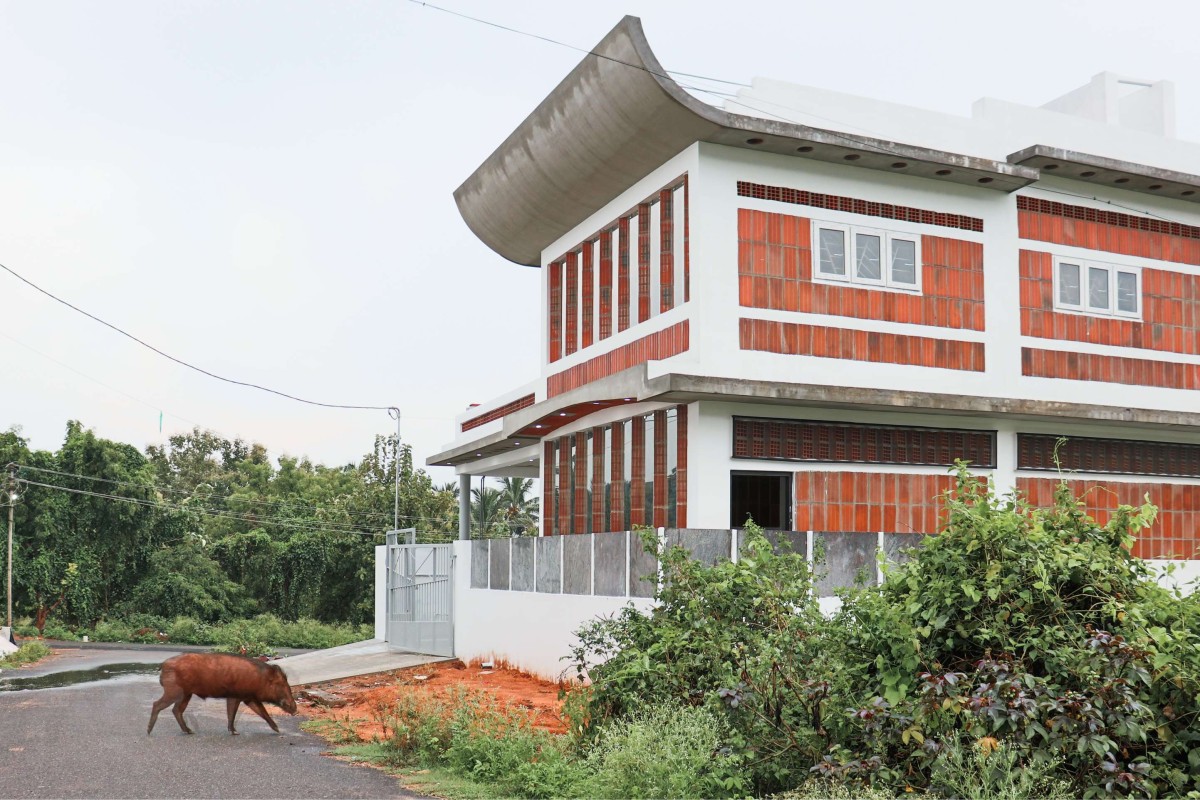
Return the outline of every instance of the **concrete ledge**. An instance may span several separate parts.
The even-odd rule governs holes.
[[[450,658],[392,650],[386,641],[374,639],[285,658],[271,662],[283,668],[292,687],[349,677],[388,671],[437,662],[455,660]]]

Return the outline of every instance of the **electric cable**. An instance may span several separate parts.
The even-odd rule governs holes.
[[[89,318],[165,358],[177,364],[220,381],[235,385],[256,389],[309,405],[330,408],[357,410],[388,410],[391,406],[356,405],[332,403],[310,400],[254,383],[229,378],[199,367],[169,354],[149,343],[54,294],[29,280],[5,264],[0,263],[1,268],[32,288],[55,301]]]

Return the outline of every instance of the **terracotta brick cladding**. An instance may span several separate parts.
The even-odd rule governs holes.
[[[1017,195],[1019,237],[1180,263],[1200,264],[1200,227]]]
[[[742,318],[740,322],[740,348],[744,350],[926,367],[982,372],[985,368],[984,345],[980,343],[938,339],[906,335],[892,334],[801,324]]]
[[[1191,364],[1030,348],[1022,348],[1022,372],[1023,376],[1113,383],[1175,389],[1194,390],[1200,388],[1200,364]]]
[[[688,180],[684,174],[635,205],[547,265],[549,346],[548,361],[553,362],[628,328],[687,301],[690,294]],[[650,253],[652,208],[656,203],[659,207],[659,245],[657,254]],[[674,230],[677,199],[682,206],[682,253],[676,253]],[[659,291],[655,297],[650,297],[652,254],[659,257]],[[683,298],[675,297],[674,277],[682,268]],[[637,219],[637,241],[630,241],[631,219]],[[612,248],[614,232],[618,238],[618,247]],[[599,242],[599,254],[594,253]]]
[[[855,532],[869,534],[880,532],[934,534],[939,532],[943,521],[942,494],[954,487],[954,477],[949,475],[876,472],[824,471],[795,473],[795,529],[823,532]]]
[[[1133,532],[1136,537],[1132,552],[1137,557],[1151,559],[1200,559],[1200,485],[1162,482],[1136,482],[1072,479],[1066,483],[1084,504],[1084,511],[1102,525],[1111,520],[1111,511],[1121,504],[1139,507],[1148,494],[1151,503],[1159,508],[1158,516],[1151,527],[1140,532]],[[1053,494],[1060,478],[1041,478],[1017,477],[1016,487],[1034,507],[1050,507],[1053,503]]]
[[[516,411],[532,406],[535,401],[535,394],[529,394],[467,420],[461,424],[461,430],[465,432],[495,420],[500,419]]]
[[[983,220],[975,217],[916,208],[776,186],[771,186],[739,180],[736,193],[740,196],[819,208],[882,218],[940,226],[976,232],[983,232]]]
[[[739,250],[739,298],[741,306],[892,321],[956,329],[984,331],[984,297],[983,248],[981,243],[927,235],[921,237],[922,294],[917,294],[813,281],[810,241],[811,219],[746,209],[738,209]]]
[[[1049,253],[1020,250],[1020,297],[1022,334],[1027,336],[1196,355],[1200,353],[1200,276],[1147,268],[1141,270],[1141,293],[1142,320],[1137,320],[1060,312],[1054,309],[1053,256]]]
[[[549,376],[547,380],[547,396],[553,397],[570,390],[648,361],[665,359],[689,350],[689,322],[685,320],[668,328],[638,339],[561,372]]]

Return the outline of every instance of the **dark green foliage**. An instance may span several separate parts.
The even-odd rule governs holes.
[[[0,458],[19,464],[26,489],[15,510],[14,597],[17,612],[32,615],[39,627],[62,625],[76,629],[138,614],[193,617],[207,623],[265,611],[291,621],[306,618],[360,624],[373,619],[374,547],[393,526],[396,480],[398,473],[400,524],[436,534],[457,527],[453,494],[434,489],[426,473],[414,468],[410,449],[390,437],[376,437],[373,450],[356,464],[331,468],[284,456],[273,469],[265,447],[200,431],[171,437],[167,446],[148,448],[145,456],[126,444],[103,440],[73,420],[58,452],[30,451],[16,429],[0,433]]]
[[[579,674],[592,679],[587,733],[594,735],[610,721],[641,712],[644,707],[672,703],[729,709],[730,736],[724,744],[745,755],[752,765],[752,782],[761,791],[775,790],[804,775],[824,744],[820,731],[809,724],[825,700],[827,681],[822,673],[823,655],[813,646],[824,623],[810,593],[810,577],[805,557],[794,553],[777,553],[755,525],[746,526],[747,541],[737,562],[725,561],[708,568],[691,559],[681,547],[662,551],[652,532],[643,532],[644,544],[658,552],[664,578],[657,605],[647,615],[629,606],[614,618],[595,622],[581,629],[572,659]],[[805,664],[804,676],[780,668],[780,664]]]
[[[658,608],[646,615],[631,609],[581,630],[574,661],[595,680],[585,709],[574,708],[572,718],[592,740],[651,706],[673,702],[724,710],[729,727],[728,746],[745,757],[753,794],[798,787],[812,776],[831,785],[872,786],[887,792],[927,791],[1000,797],[1029,792],[1060,796],[1178,796],[1200,792],[1200,599],[1178,597],[1158,585],[1144,563],[1129,554],[1133,535],[1154,520],[1154,507],[1118,508],[1107,525],[1096,525],[1063,483],[1050,510],[1031,509],[1014,497],[996,498],[987,485],[959,467],[957,488],[947,496],[947,527],[902,565],[888,569],[884,586],[847,594],[841,612],[825,621],[811,608],[806,571],[752,536],[747,559],[704,568],[677,554],[664,555],[665,584]]]

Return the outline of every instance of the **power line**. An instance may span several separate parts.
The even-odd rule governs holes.
[[[254,383],[228,378],[199,367],[169,354],[151,344],[59,297],[29,280],[1,262],[0,268],[8,272],[16,278],[42,294],[63,305],[105,326],[123,336],[175,363],[217,380],[235,385],[256,389],[299,402],[320,407],[356,410],[388,410],[388,406],[353,405],[321,402],[303,398]]]
[[[737,80],[727,80],[720,78],[711,78],[688,72],[678,72],[670,69],[663,72],[655,72],[640,64],[632,64],[628,61],[623,61],[585,47],[580,47],[546,36],[492,22],[492,20],[473,17],[460,11],[455,11],[420,0],[408,0],[422,7],[428,8],[448,14],[453,17],[458,17],[505,31],[521,36],[525,36],[562,47],[609,61],[663,78],[667,78],[675,74],[689,78],[696,78],[702,80],[710,80],[714,83],[722,83],[734,86],[750,86]]]
[[[18,464],[19,469],[65,477],[153,491],[165,494],[185,495],[200,502],[207,501],[214,501],[228,502],[233,496],[214,493],[206,497],[201,497],[181,489],[175,489],[149,484],[83,475],[22,464]],[[237,498],[236,502],[272,507],[276,510],[303,510],[317,512],[325,511],[324,507],[290,501],[269,501]],[[348,516],[366,521],[381,521],[390,522],[393,515],[376,512],[338,509]],[[401,519],[417,522],[444,522],[441,518],[401,514]],[[322,523],[324,527],[351,529],[355,526],[334,522]],[[263,520],[251,514],[244,514],[239,517],[245,521],[259,521],[270,523],[270,519]],[[187,505],[187,509],[197,509],[195,505]],[[103,496],[125,499],[115,495]],[[229,514],[237,514],[240,512],[221,512]],[[70,491],[68,487],[55,487]],[[184,506],[171,506],[181,508]]]

